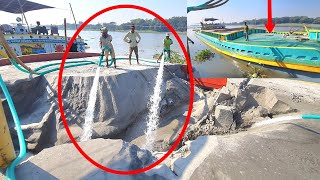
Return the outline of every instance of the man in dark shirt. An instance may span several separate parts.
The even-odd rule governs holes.
[[[244,34],[246,41],[249,41],[249,28],[247,24],[247,22],[245,22],[244,30]]]

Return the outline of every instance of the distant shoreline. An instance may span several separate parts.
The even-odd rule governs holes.
[[[304,24],[305,25],[310,28],[320,28],[320,25],[318,24],[308,24],[292,23],[283,23],[281,24],[276,24],[276,26],[281,27],[296,27],[301,26],[302,28]],[[264,26],[264,24],[247,24],[250,26]],[[240,26],[243,24],[226,24],[224,25],[231,26]]]

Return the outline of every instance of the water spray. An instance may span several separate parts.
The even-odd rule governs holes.
[[[146,141],[144,149],[151,151],[153,150],[154,142],[155,142],[156,130],[158,126],[159,120],[159,106],[161,99],[161,88],[163,80],[164,63],[165,59],[165,52],[163,52],[163,55],[161,59],[160,66],[160,67],[157,74],[156,80],[156,84],[154,88],[153,94],[150,99],[151,106],[150,109],[148,116],[147,126],[147,130],[145,132],[146,137]]]
[[[316,120],[320,121],[320,115],[305,114],[303,115],[294,115],[279,117],[264,121],[260,122],[254,124],[253,127],[259,127],[268,125],[272,125],[273,124],[286,122],[296,120],[302,120],[300,119],[307,120]]]
[[[96,71],[96,72],[91,90],[90,90],[88,106],[86,110],[85,121],[83,128],[83,133],[80,139],[81,142],[90,140],[92,136],[92,128],[94,116],[95,104],[96,104],[98,85],[99,87],[99,81],[100,67],[98,67]]]

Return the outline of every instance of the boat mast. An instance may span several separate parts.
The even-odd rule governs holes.
[[[66,18],[64,18],[64,26],[65,40],[65,49],[67,49],[68,42],[67,35],[67,25]]]
[[[30,28],[27,20],[25,14],[21,5],[21,4],[20,0],[18,0],[18,1],[20,8],[22,14],[26,22],[28,30],[28,32],[30,32]],[[22,19],[23,19],[23,18],[22,17]]]
[[[73,17],[75,23],[76,31],[78,29],[76,19],[72,8],[71,3],[69,3],[70,7]],[[81,38],[79,34],[78,37],[79,38]]]
[[[76,29],[77,30],[78,29],[77,24],[74,13],[72,8],[71,3],[69,3],[70,7],[73,17],[75,23]]]

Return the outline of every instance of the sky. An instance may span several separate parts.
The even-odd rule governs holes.
[[[213,17],[218,19],[222,22],[228,23],[233,22],[240,22],[244,20],[256,19],[263,18],[267,18],[267,8],[268,0],[230,0],[226,4],[217,8],[208,10],[189,12],[188,16],[188,24],[198,24],[203,18],[208,17]],[[295,16],[299,16],[320,17],[320,0],[273,0],[273,17]],[[196,6],[202,4],[208,0],[187,0],[189,6]]]
[[[55,7],[57,8],[52,9],[46,9],[27,12],[26,15],[29,24],[35,25],[37,20],[44,24],[63,24],[63,19],[67,17],[67,22],[72,23],[74,22],[72,15],[70,10],[69,3],[71,3],[77,22],[84,21],[89,18],[93,14],[105,8],[113,5],[124,4],[132,4],[142,6],[151,10],[155,12],[164,18],[170,18],[174,16],[186,16],[186,1],[182,0],[161,0],[161,4],[159,0],[28,0],[35,2]],[[120,24],[125,22],[129,22],[131,19],[140,18],[146,19],[147,18],[155,18],[148,14],[138,10],[127,10],[116,10],[110,11],[98,17],[91,22],[95,24],[99,22],[110,22],[114,21]],[[16,18],[21,16],[17,14],[6,13],[4,12],[0,12],[0,24],[5,24],[16,23]]]

